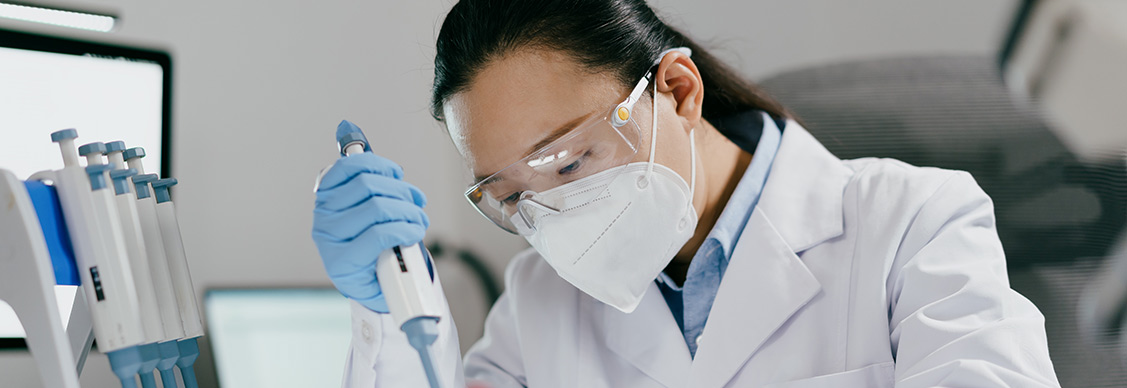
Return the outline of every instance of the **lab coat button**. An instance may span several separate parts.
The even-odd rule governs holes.
[[[365,341],[369,343],[372,341],[372,328],[368,321],[362,321],[362,335]]]
[[[698,347],[701,345],[702,337],[703,339],[703,334],[696,336],[695,342]]]

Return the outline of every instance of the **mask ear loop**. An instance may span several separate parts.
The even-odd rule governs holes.
[[[657,87],[657,83],[656,79],[657,73],[656,68],[647,76],[653,77],[649,80],[652,84],[652,91],[651,96],[653,104],[652,106],[651,133],[651,144],[646,175],[638,182],[639,186],[643,188],[648,186],[655,162],[655,156],[657,137],[656,105]],[[677,51],[689,56],[691,56],[692,50],[683,46],[665,50],[660,53],[654,63],[655,67],[659,65],[662,59],[670,52]],[[695,188],[695,145],[693,142],[694,138],[691,137],[691,143],[693,158],[693,170],[691,174],[690,194]]]
[[[657,91],[656,72],[655,74],[655,78],[652,82],[653,86],[651,97],[653,102],[651,111],[652,115],[651,124],[651,146],[649,152],[647,169],[644,178],[644,183],[642,182],[644,188],[649,184],[653,170],[655,161],[655,155],[657,139],[657,132],[656,95]]]
[[[657,90],[656,71],[654,74],[652,94],[651,139],[651,143],[650,152],[648,160],[647,170],[642,182],[638,183],[645,185],[642,187],[648,186],[653,170],[655,162],[655,155],[657,139],[657,125],[656,102]],[[696,179],[696,157],[695,136],[695,128],[690,130],[690,188],[687,203],[687,211],[691,211],[695,193]],[[683,218],[681,222],[687,222],[687,219]]]
[[[695,135],[695,128],[690,130],[690,156],[691,160],[690,185],[689,199],[688,200],[690,206],[691,206],[695,192],[696,180],[696,158]]]
[[[651,143],[649,159],[646,174],[639,183],[643,188],[648,186],[655,162],[656,138],[657,131],[656,118],[656,99],[657,83],[655,79],[653,87],[653,102],[651,124]],[[692,203],[695,195],[696,177],[696,164],[695,127],[689,132],[690,140],[690,189],[687,199],[686,212],[691,212],[693,208]],[[688,222],[688,214],[681,219],[679,228],[683,228]]]
[[[657,83],[655,79],[653,83],[653,91],[652,93],[653,99],[651,123],[651,144],[645,181],[648,184],[655,162],[655,157],[657,128],[656,121],[657,116],[656,111],[656,101]],[[690,205],[695,192],[696,178],[696,159],[695,136],[695,127],[690,132],[690,155],[691,161],[690,184],[690,192],[689,198]]]

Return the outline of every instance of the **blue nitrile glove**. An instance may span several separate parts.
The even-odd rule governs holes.
[[[403,173],[400,167],[388,159],[366,152],[339,159],[323,176],[316,194],[312,235],[330,279],[341,293],[376,312],[389,313],[388,307],[377,280],[375,271],[376,261],[381,252],[396,246],[416,244],[423,239],[429,220],[423,210],[426,200],[422,192],[414,186],[401,180]]]

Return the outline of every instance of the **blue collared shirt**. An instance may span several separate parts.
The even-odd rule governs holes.
[[[736,132],[746,133],[757,130],[761,133],[758,139],[731,139],[744,150],[754,148],[753,157],[714,226],[692,259],[683,287],[678,287],[666,273],[662,272],[657,280],[660,289],[681,329],[691,355],[695,357],[697,342],[705,326],[722,278],[731,258],[732,252],[758,201],[781,141],[781,126],[786,124],[781,120],[771,120],[764,112],[750,111],[726,119],[728,127]],[[762,130],[753,127],[760,124]],[[738,125],[745,128],[730,128]]]

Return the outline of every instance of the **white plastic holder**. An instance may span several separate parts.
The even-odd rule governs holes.
[[[88,306],[83,292],[76,292],[66,330],[71,346],[77,373],[81,375],[85,362],[93,344],[94,338],[93,323],[90,310]]]
[[[26,333],[26,341],[30,352],[38,365],[42,381],[47,387],[78,388],[78,372],[75,366],[77,359],[68,343],[66,333],[63,329],[54,289],[55,282],[53,267],[36,213],[22,181],[9,171],[0,168],[0,248],[0,294],[0,298],[7,302],[17,314]]]

